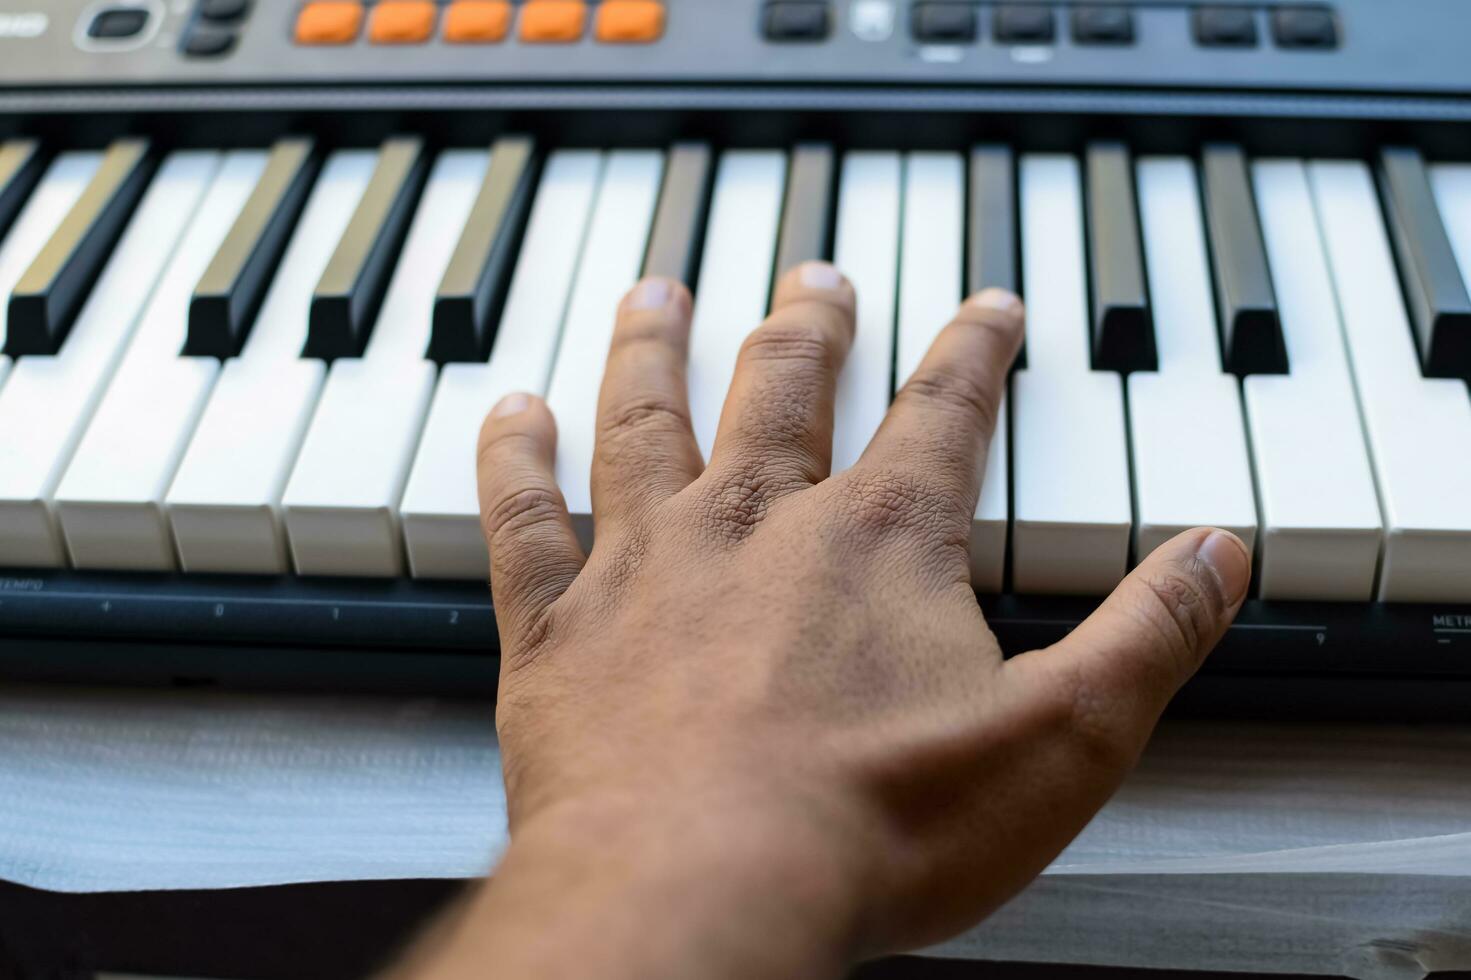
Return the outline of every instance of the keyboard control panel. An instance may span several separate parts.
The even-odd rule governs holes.
[[[1459,0],[1288,2],[1140,0],[1131,3],[963,0],[336,0],[0,0],[0,83],[11,88],[102,87],[154,84],[216,86],[251,84],[411,85],[417,83],[821,84],[1092,86],[1169,89],[1442,94],[1471,94],[1463,59],[1465,5]]]

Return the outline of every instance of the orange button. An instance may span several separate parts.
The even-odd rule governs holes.
[[[511,15],[511,8],[508,0],[454,0],[446,10],[444,28],[444,40],[453,43],[490,43],[502,41],[508,32]]]
[[[317,0],[301,8],[296,22],[295,39],[298,44],[313,45],[344,44],[353,42],[360,30],[363,17],[363,6],[352,0]]]
[[[522,7],[520,26],[520,37],[522,41],[537,43],[561,43],[578,41],[583,34],[586,14],[586,7],[582,0],[529,0]]]
[[[597,40],[607,43],[648,43],[656,40],[663,34],[665,14],[663,4],[656,0],[604,0],[598,8],[595,30]]]
[[[433,30],[436,14],[436,5],[430,0],[383,0],[373,7],[369,27],[369,38],[373,44],[418,44],[428,40]]]

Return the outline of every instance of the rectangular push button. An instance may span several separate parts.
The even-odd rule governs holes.
[[[373,7],[369,28],[369,40],[375,44],[421,44],[428,40],[433,30],[436,16],[436,5],[428,0],[384,0]]]
[[[461,44],[494,43],[502,41],[507,35],[511,18],[511,5],[505,0],[458,0],[446,7],[443,36],[446,42]]]
[[[928,43],[968,43],[974,41],[977,35],[977,25],[975,11],[969,3],[940,2],[919,3],[913,8],[911,28],[914,38],[918,41]]]
[[[142,33],[149,19],[149,11],[145,8],[126,8],[121,7],[101,10],[88,25],[88,36],[95,39],[118,40],[134,37]]]
[[[998,42],[1009,44],[1040,44],[1051,43],[1055,37],[1055,24],[1053,12],[1049,6],[1029,4],[1010,4],[997,7],[994,14],[994,35]]]
[[[814,2],[810,0],[782,0],[767,4],[763,17],[763,31],[767,40],[787,42],[793,41],[804,42],[820,41],[827,37],[830,29],[828,6],[826,2]]]
[[[606,43],[649,43],[657,40],[662,36],[665,20],[664,5],[656,0],[605,0],[599,6],[596,20],[595,35],[598,41]]]
[[[361,28],[364,12],[362,5],[354,0],[316,0],[302,8],[296,21],[295,40],[300,45],[327,45],[348,44],[355,40]]]
[[[1255,10],[1248,7],[1207,6],[1198,8],[1193,12],[1193,30],[1196,42],[1201,46],[1212,47],[1255,47],[1258,42]]]
[[[1126,45],[1132,43],[1135,37],[1132,13],[1127,7],[1113,5],[1079,6],[1074,9],[1072,22],[1073,38],[1077,43],[1090,45],[1113,44]]]
[[[538,43],[568,43],[578,41],[584,32],[586,16],[586,5],[580,0],[531,0],[522,7],[520,30],[520,37],[523,42]]]
[[[1294,6],[1277,8],[1271,13],[1271,23],[1274,39],[1278,46],[1285,48],[1330,50],[1338,45],[1338,34],[1334,14],[1327,8]]]

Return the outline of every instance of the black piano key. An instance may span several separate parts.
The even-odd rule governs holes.
[[[1090,145],[1087,151],[1087,191],[1086,214],[1090,290],[1092,303],[1091,336],[1093,365],[1096,369],[1123,372],[1157,370],[1157,359],[1154,332],[1146,287],[1132,164],[1128,151],[1122,144],[1109,142]]]
[[[1471,301],[1434,198],[1424,162],[1417,151],[1407,148],[1385,148],[1380,155],[1378,177],[1385,210],[1424,371],[1426,376],[1471,378]]]
[[[313,184],[319,163],[312,138],[292,137],[278,141],[272,148],[265,169],[242,210],[195,289],[191,299],[184,355],[230,357],[240,352]]]
[[[987,288],[999,288],[1019,293],[1018,240],[1015,164],[1011,149],[1000,145],[979,145],[972,148],[969,161],[966,245],[966,290],[969,295]],[[1019,368],[1025,366],[1025,352],[1023,348],[1014,364]]]
[[[694,289],[711,191],[711,153],[707,144],[683,143],[671,148],[642,271],[643,276],[662,276],[676,279]]]
[[[534,142],[528,137],[503,137],[492,145],[487,172],[436,294],[427,357],[438,362],[481,361],[486,357],[525,227],[538,169]]]
[[[371,180],[314,291],[309,311],[308,336],[302,356],[329,359],[361,355],[383,298],[417,200],[427,176],[427,155],[421,138],[399,136],[383,143]]]
[[[147,139],[125,139],[114,142],[105,153],[101,165],[83,193],[16,285],[9,302],[6,352],[14,356],[55,354],[60,348],[74,320],[123,231],[153,172],[153,163]]]
[[[967,248],[967,291],[972,294],[990,286],[1016,292],[1018,287],[1017,254],[1017,222],[1014,160],[1011,151],[1004,146],[982,145],[972,148],[969,169]]]
[[[1225,369],[1238,375],[1288,373],[1287,353],[1244,154],[1240,147],[1216,144],[1205,147],[1202,160],[1204,202]]]
[[[805,261],[824,260],[831,258],[833,215],[835,204],[834,157],[832,148],[825,144],[801,144],[792,153],[776,254],[775,271],[778,277]]]
[[[3,236],[37,182],[43,170],[44,159],[37,141],[25,139],[20,139],[0,143],[0,236]]]

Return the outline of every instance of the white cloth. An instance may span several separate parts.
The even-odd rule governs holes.
[[[1471,732],[1439,727],[1282,727],[1176,722],[1164,725],[1139,769],[1114,801],[1032,888],[974,932],[936,951],[980,958],[1222,970],[1340,973],[1371,980],[1419,977],[1429,970],[1471,969]],[[491,708],[483,703],[166,691],[139,692],[37,687],[0,691],[0,878],[59,892],[235,887],[309,881],[475,876],[490,868],[505,842],[505,810]]]

